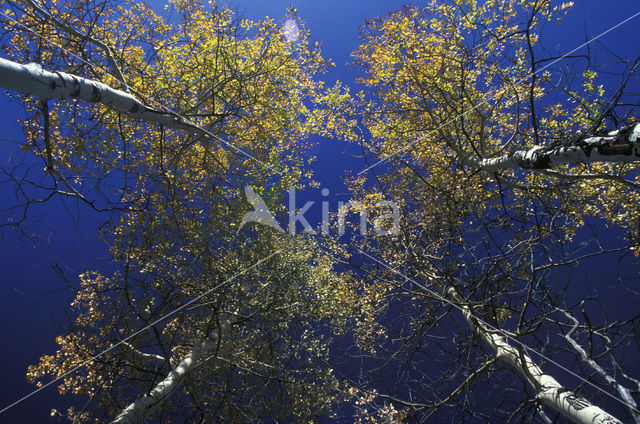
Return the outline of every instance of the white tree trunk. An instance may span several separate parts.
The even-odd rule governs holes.
[[[82,34],[70,26],[64,23],[55,16],[50,13],[42,6],[38,0],[25,0],[25,3],[31,7],[43,17],[46,22],[51,22],[61,29],[73,36],[78,37],[79,40],[88,41],[92,43],[102,50],[110,65],[113,73],[117,76],[120,81],[129,93],[129,90],[124,77],[114,57],[113,52],[109,46],[88,34]]]
[[[112,88],[100,82],[62,72],[50,72],[43,69],[39,64],[33,63],[24,65],[0,58],[0,87],[28,95],[34,95],[42,99],[66,99],[73,98],[95,103],[100,103],[115,110],[126,113],[132,117],[174,128],[183,129],[198,135],[204,135],[206,131],[189,121],[171,112],[161,112],[148,107],[126,92]]]
[[[614,387],[628,407],[636,423],[640,424],[640,413],[638,412],[637,405],[629,389],[620,384],[616,379],[607,372],[592,358],[586,352],[572,336],[578,327],[579,324],[577,320],[574,316],[563,310],[564,315],[573,322],[573,327],[564,337],[565,339],[580,356],[582,360],[586,363],[608,383]]]
[[[531,359],[528,355],[522,354],[515,348],[508,344],[504,337],[492,332],[477,320],[463,298],[459,295],[455,289],[449,288],[448,293],[459,305],[471,329],[495,351],[497,359],[507,363],[522,374],[534,388],[538,399],[546,406],[552,408],[577,424],[622,424],[622,422],[588,401],[565,388],[551,376],[544,373]]]
[[[631,162],[640,161],[640,123],[611,132],[606,135],[589,137],[567,145],[555,146],[536,146],[527,150],[519,150],[496,158],[480,159],[469,159],[467,163],[488,172],[494,172],[506,169],[518,168],[531,169],[549,169],[563,164],[587,162]]]
[[[221,319],[219,329],[214,330],[207,338],[195,345],[173,370],[167,376],[167,377],[156,385],[151,392],[138,399],[123,410],[112,422],[112,424],[142,424],[148,416],[166,400],[181,384],[201,359],[213,351],[217,346],[222,333],[227,331],[232,323],[236,321],[235,316],[228,316]]]

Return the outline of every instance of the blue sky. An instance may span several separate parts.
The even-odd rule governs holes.
[[[26,367],[45,353],[53,353],[55,348],[54,337],[61,332],[57,323],[63,325],[66,320],[64,310],[68,303],[70,292],[62,291],[43,297],[47,293],[66,286],[50,267],[51,261],[58,261],[72,278],[87,269],[105,269],[106,247],[97,237],[97,226],[101,218],[83,207],[77,210],[69,210],[71,206],[56,200],[34,209],[28,220],[34,225],[31,230],[43,243],[39,245],[21,239],[11,232],[4,232],[5,241],[0,245],[0,340],[5,341],[0,353],[0,381],[0,409],[34,389],[25,380]],[[375,0],[355,0],[329,1],[245,0],[232,2],[249,18],[257,19],[267,15],[282,20],[289,4],[293,4],[312,35],[312,40],[318,40],[324,48],[325,56],[332,58],[336,65],[325,77],[329,85],[338,80],[353,86],[357,70],[349,67],[350,54],[358,45],[358,27],[364,20],[401,7],[406,2]],[[584,42],[585,33],[595,36],[640,11],[640,4],[635,0],[608,1],[592,0],[584,2],[577,1],[573,12],[560,25],[549,28],[549,37],[542,40],[548,50],[566,53]],[[355,156],[361,153],[359,148],[341,141],[318,138],[316,153],[318,160],[314,166],[317,180],[332,192],[331,201],[336,202],[344,191],[342,179],[346,169],[361,170],[366,166]],[[1,415],[0,422],[45,422],[51,408],[66,409],[68,399],[61,399],[54,388],[49,388]],[[640,17],[604,35],[600,42],[625,58],[640,52]],[[6,100],[3,94],[0,98],[0,122],[4,139],[20,141],[23,137],[17,120],[21,115],[21,107]],[[2,141],[0,145],[0,160],[5,162],[10,154],[19,152],[13,143]],[[15,200],[7,186],[3,184],[0,199],[5,208]],[[299,199],[318,199],[319,189],[307,191]],[[153,0],[152,5],[160,10],[164,3]]]

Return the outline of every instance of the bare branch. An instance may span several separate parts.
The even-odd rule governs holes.
[[[637,405],[630,392],[627,388],[621,385],[594,360],[587,353],[572,337],[578,327],[578,320],[566,310],[558,310],[561,312],[570,320],[574,323],[571,329],[564,337],[564,338],[575,351],[579,354],[581,359],[588,365],[609,384],[613,386],[626,403],[636,423],[640,423],[640,412],[638,412]]]

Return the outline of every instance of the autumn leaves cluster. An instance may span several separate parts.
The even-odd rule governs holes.
[[[24,149],[52,167],[44,178],[56,194],[105,213],[101,234],[107,242],[116,271],[107,276],[92,270],[82,274],[71,309],[74,315],[67,334],[58,337],[59,350],[28,369],[31,382],[60,377],[59,392],[82,395],[88,406],[69,410],[71,420],[93,422],[112,417],[168,374],[196,342],[208,336],[221,314],[234,314],[238,321],[180,388],[154,412],[168,416],[242,423],[265,416],[308,420],[332,412],[336,403],[353,400],[362,421],[406,418],[411,407],[386,400],[336,372],[331,362],[344,362],[329,351],[335,338],[348,338],[362,355],[389,355],[389,312],[401,307],[406,319],[403,347],[410,347],[449,312],[433,292],[445,297],[450,286],[485,318],[498,326],[523,313],[522,292],[513,297],[514,287],[533,285],[537,266],[562,259],[563,248],[589,215],[628,229],[630,249],[637,248],[640,213],[635,164],[574,164],[541,173],[512,169],[490,174],[473,166],[474,161],[533,146],[576,141],[581,134],[596,133],[611,125],[613,115],[628,123],[633,118],[611,106],[611,90],[600,85],[596,71],[587,67],[577,75],[563,75],[537,47],[544,26],[561,18],[571,6],[544,1],[429,1],[422,7],[407,7],[364,23],[354,58],[363,75],[354,89],[341,82],[327,88],[321,78],[331,64],[302,22],[298,40],[288,42],[277,19],[251,21],[216,3],[174,0],[161,14],[142,2],[4,1],[4,51],[13,60],[84,76],[130,93],[153,109],[175,114],[208,131],[208,136],[137,121],[106,107],[51,99],[46,110],[38,99],[25,98]],[[250,226],[237,233],[240,218],[248,208],[242,189],[249,185],[259,192],[275,215],[283,216],[287,188],[314,185],[307,148],[311,134],[361,144],[368,172],[353,171],[346,179],[351,195],[369,209],[382,199],[392,200],[402,207],[401,235],[340,240],[302,236],[287,238],[266,227]],[[398,271],[420,281],[431,291],[409,289]],[[386,266],[361,258],[361,248],[370,252]],[[299,20],[292,7],[285,19]],[[197,303],[173,313],[195,297]],[[542,300],[532,309],[545,310]]]

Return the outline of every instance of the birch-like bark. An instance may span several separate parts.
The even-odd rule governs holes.
[[[130,92],[124,76],[114,57],[113,52],[110,47],[101,41],[87,34],[83,34],[76,30],[71,26],[64,23],[55,16],[50,13],[36,0],[25,0],[26,4],[33,8],[38,13],[44,17],[46,21],[52,22],[59,28],[76,37],[82,41],[88,41],[103,50],[104,54],[112,69],[112,71],[118,78],[123,85],[127,92]]]
[[[226,332],[229,328],[237,319],[233,316],[226,316],[220,320],[220,327],[212,332],[207,338],[195,345],[173,370],[147,394],[138,399],[123,410],[112,422],[112,424],[142,424],[148,416],[164,402],[181,384],[202,358],[206,356],[216,349],[222,333]]]
[[[633,162],[640,161],[640,123],[610,132],[606,135],[596,136],[581,139],[570,144],[558,146],[536,146],[530,149],[517,151],[505,154],[499,157],[482,159],[470,158],[466,160],[470,165],[488,172],[496,172],[501,170],[517,168],[530,169],[549,169],[564,164],[590,162]]]
[[[542,371],[527,354],[522,354],[515,348],[507,343],[504,337],[488,330],[483,324],[478,321],[465,301],[454,288],[449,288],[448,293],[451,298],[458,303],[470,328],[476,334],[493,349],[498,359],[507,363],[523,375],[536,391],[537,397],[544,405],[555,410],[576,424],[622,424],[622,422],[588,401],[565,388],[551,376]]]
[[[115,110],[125,113],[134,118],[163,125],[169,127],[186,130],[197,135],[206,135],[206,131],[195,124],[171,112],[164,112],[155,110],[145,105],[130,94],[110,87],[100,82],[62,72],[50,72],[45,70],[38,64],[32,63],[24,65],[15,62],[0,58],[0,87],[24,94],[37,96],[41,99],[78,99],[93,103],[100,103]]]
[[[150,360],[162,363],[163,363],[167,360],[162,356],[160,355],[143,352],[137,349],[131,344],[127,342],[122,342],[122,344],[132,352],[139,356],[139,357],[144,359],[146,360]]]
[[[567,318],[573,322],[573,326],[569,332],[564,337],[565,339],[580,356],[583,361],[587,364],[608,383],[614,387],[628,407],[636,423],[640,424],[640,414],[638,411],[636,402],[633,398],[630,390],[619,383],[594,360],[586,352],[572,337],[573,334],[578,327],[578,320],[566,311],[562,310],[562,311]]]

